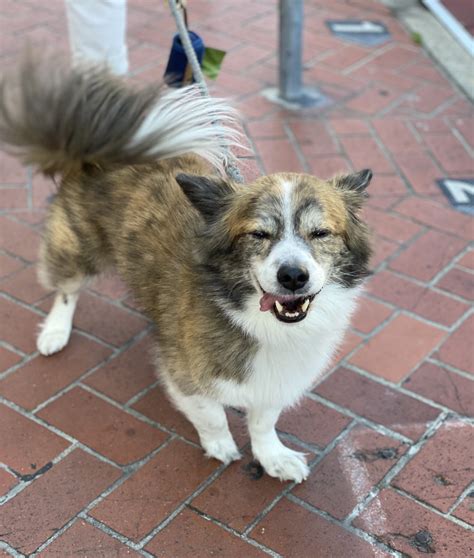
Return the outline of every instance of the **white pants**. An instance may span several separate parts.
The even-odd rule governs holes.
[[[126,42],[126,0],[65,0],[68,23],[69,37],[74,62],[85,61],[104,62],[117,74],[122,75],[128,72],[128,58]]]

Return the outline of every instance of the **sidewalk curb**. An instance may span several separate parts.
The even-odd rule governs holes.
[[[422,45],[432,57],[447,73],[456,84],[467,96],[470,100],[474,102],[474,63],[469,54],[437,20],[429,11],[419,5],[418,0],[380,0],[382,4],[392,9],[393,13],[410,32],[417,33],[422,37]]]

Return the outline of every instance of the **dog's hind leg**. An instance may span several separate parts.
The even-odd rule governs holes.
[[[201,444],[207,456],[212,457],[221,461],[226,464],[236,460],[240,459],[241,455],[229,430],[226,414],[223,406],[214,400],[198,395],[184,396],[174,385],[167,381],[166,383],[169,395],[177,408],[186,416],[197,430]]]

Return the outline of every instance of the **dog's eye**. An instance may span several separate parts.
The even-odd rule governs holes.
[[[255,230],[250,233],[254,238],[262,240],[264,239],[268,239],[270,238],[270,234],[268,232],[261,230]]]
[[[327,237],[330,233],[330,231],[326,229],[314,229],[310,234],[310,236],[312,239],[321,238]]]

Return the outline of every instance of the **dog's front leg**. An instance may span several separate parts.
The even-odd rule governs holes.
[[[248,414],[248,426],[251,439],[252,451],[254,456],[260,463],[269,475],[278,478],[283,481],[289,480],[294,481],[299,483],[306,479],[309,473],[304,454],[299,452],[294,451],[282,444],[275,430],[275,426],[282,409],[270,408],[250,408]]]
[[[230,432],[224,407],[219,403],[209,398],[198,395],[187,396],[183,394],[173,385],[167,384],[168,392],[175,405],[190,421],[197,430],[201,444],[207,456],[215,458],[226,464],[241,458],[240,453]]]

